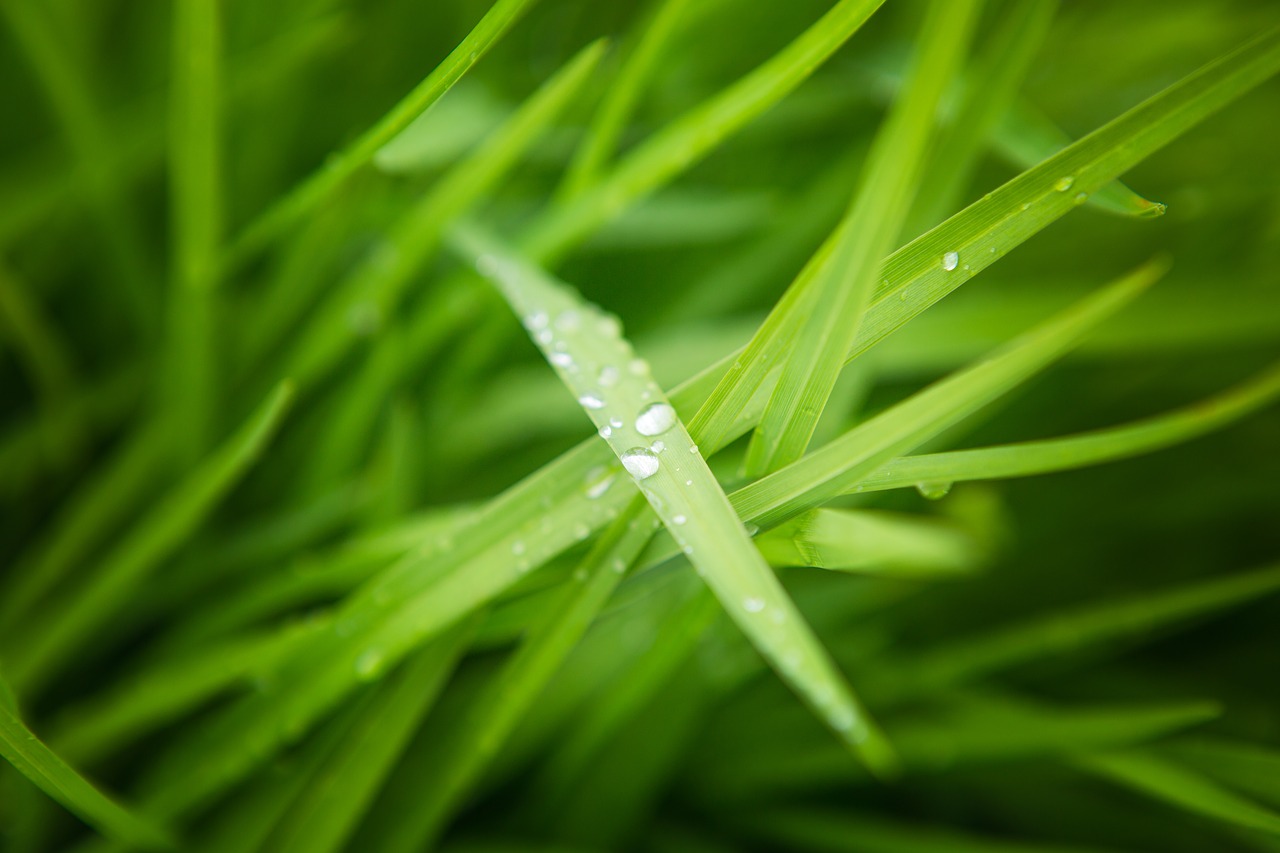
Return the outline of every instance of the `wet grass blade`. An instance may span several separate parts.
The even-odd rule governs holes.
[[[52,798],[80,817],[105,836],[130,846],[146,849],[173,849],[177,842],[167,831],[155,825],[149,820],[130,811],[100,791],[45,745],[23,724],[12,701],[0,701],[0,754],[19,771]],[[0,690],[0,695],[12,700],[12,693],[6,683]]]
[[[354,141],[326,159],[324,166],[312,174],[248,225],[233,243],[228,252],[230,262],[235,263],[259,250],[305,215],[372,159],[381,147],[387,143],[438,100],[535,4],[538,0],[497,0],[467,36],[407,95]]]
[[[675,411],[612,320],[570,290],[473,229],[459,232],[458,239],[482,273],[495,283],[561,377],[677,542],[732,618],[778,673],[875,773],[891,773],[894,762],[891,749],[866,714],[770,568],[761,557]]]
[[[793,462],[804,454],[835,383],[878,279],[880,265],[894,243],[910,209],[924,166],[939,100],[962,61],[980,9],[979,3],[966,1],[932,3],[916,48],[916,61],[904,94],[895,104],[872,145],[850,211],[840,226],[829,255],[802,297],[803,304],[783,322],[781,333],[787,345],[777,383],[748,449],[746,468],[748,476],[757,477]]]
[[[22,638],[21,654],[10,661],[10,674],[20,689],[32,689],[31,685],[47,683],[87,637],[100,630],[131,593],[131,589],[179,546],[251,467],[269,443],[282,420],[292,396],[292,386],[286,382],[277,388],[244,426],[172,491],[105,557],[101,566],[77,590],[37,623],[28,621],[17,635]]]

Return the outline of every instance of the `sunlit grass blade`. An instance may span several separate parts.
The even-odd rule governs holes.
[[[973,679],[1048,656],[1081,651],[1104,644],[1139,639],[1182,622],[1240,606],[1280,590],[1280,568],[1275,566],[1246,573],[1196,582],[1148,594],[1134,600],[1102,603],[1030,619],[1022,624],[996,629],[986,634],[947,642],[946,647],[913,655],[895,670],[911,690],[930,690]]]
[[[277,388],[253,416],[169,494],[164,496],[147,516],[138,522],[76,591],[36,619],[29,618],[14,635],[22,638],[9,663],[10,676],[22,691],[48,682],[71,657],[80,643],[95,633],[101,634],[105,623],[126,600],[134,586],[177,548],[253,465],[278,429],[292,396],[292,385],[286,382]]]
[[[629,153],[592,188],[567,207],[552,210],[547,217],[539,220],[520,242],[520,247],[534,260],[549,263],[596,228],[706,155],[734,132],[795,89],[875,12],[885,0],[842,0],[779,53],[733,84],[654,134]]]
[[[595,115],[566,172],[558,192],[559,200],[570,201],[580,195],[595,182],[614,152],[645,85],[659,67],[658,61],[675,33],[688,5],[688,0],[657,0],[656,6],[637,43],[618,71]]]
[[[459,231],[459,240],[482,273],[494,282],[626,469],[677,542],[736,623],[784,679],[875,773],[892,772],[893,752],[863,710],[767,564],[763,560],[676,413],[650,375],[647,364],[637,359],[614,321],[561,284],[473,229]]]
[[[443,635],[408,658],[399,670],[378,686],[334,753],[315,771],[309,783],[264,844],[264,850],[321,853],[341,849],[370,804],[411,737],[431,709],[465,649],[473,631],[475,619]]]
[[[759,476],[789,464],[804,454],[834,385],[878,279],[880,265],[894,243],[910,209],[925,162],[940,97],[962,61],[981,7],[976,1],[932,3],[916,48],[916,60],[903,96],[895,104],[872,145],[850,211],[840,225],[828,257],[802,297],[802,304],[784,323],[783,339],[788,343],[780,374],[748,450],[746,466],[747,476]]]
[[[1180,811],[1204,816],[1236,826],[1280,836],[1280,814],[1226,789],[1196,772],[1148,752],[1131,751],[1079,757],[1074,763],[1082,769],[1174,807]]]
[[[168,832],[105,795],[44,744],[23,724],[12,701],[0,701],[0,753],[11,764],[47,794],[106,836],[128,845],[145,849],[173,849],[177,842]],[[12,700],[12,692],[5,684],[0,694]]]
[[[1125,425],[1067,437],[999,446],[902,457],[891,461],[849,489],[857,493],[930,484],[944,485],[966,480],[1020,477],[1073,469],[1152,452],[1201,436],[1230,424],[1274,402],[1280,395],[1280,365],[1276,365],[1233,389],[1179,410]]]
[[[1159,748],[1160,753],[1168,756],[1177,762],[1269,804],[1275,808],[1280,808],[1280,751],[1266,745],[1220,738],[1196,737],[1170,743]]]
[[[934,226],[952,212],[969,183],[981,152],[995,124],[1008,109],[1032,62],[1044,41],[1057,8],[1057,0],[1033,0],[1003,5],[992,32],[981,39],[964,81],[964,90],[951,121],[940,133],[935,149],[931,155],[906,232],[912,238]],[[1029,168],[1058,149],[1052,149],[1022,167]]]
[[[936,519],[880,512],[818,509],[803,514],[756,538],[756,545],[767,560],[774,566],[807,566],[887,577],[924,578],[936,576],[953,576],[973,571],[980,562],[982,551],[975,537],[956,524]]]
[[[326,159],[325,164],[249,224],[233,242],[228,252],[232,264],[259,250],[306,214],[373,158],[377,151],[444,95],[519,19],[538,0],[497,0],[467,36],[408,94],[371,127],[352,142]]]
[[[535,702],[622,579],[625,572],[656,529],[657,522],[638,496],[593,546],[575,573],[573,583],[554,597],[504,665],[476,698],[462,728],[451,733],[433,772],[433,783],[393,838],[398,850],[409,851],[431,847],[449,817],[460,805],[530,707]]]

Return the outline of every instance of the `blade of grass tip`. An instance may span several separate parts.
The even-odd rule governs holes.
[[[120,282],[124,302],[137,329],[149,334],[156,326],[156,304],[141,225],[110,170],[110,163],[100,153],[110,147],[111,136],[93,100],[87,75],[66,52],[72,42],[63,36],[50,18],[50,7],[22,3],[0,2],[0,15],[4,15],[37,74],[73,155],[77,170],[89,192],[102,231],[104,248]]]
[[[111,632],[104,625],[133,592],[132,588],[186,540],[212,510],[253,465],[269,443],[281,423],[293,394],[291,382],[282,383],[245,424],[139,521],[85,582],[41,617],[38,623],[27,622],[16,636],[21,637],[21,647],[10,662],[10,674],[21,689],[34,691],[54,676],[75,652],[77,646],[96,633],[99,646]]]
[[[991,139],[992,144],[1011,164],[1024,169],[1031,168],[1072,144],[1071,138],[1032,104],[1024,99],[1018,99],[1002,116],[994,129]],[[1119,215],[1143,218],[1158,217],[1164,213],[1165,205],[1145,199],[1120,181],[1111,181],[1092,194],[1087,203],[1100,210]]]
[[[474,701],[460,729],[451,734],[433,773],[433,781],[404,825],[393,836],[395,846],[382,853],[404,853],[433,847],[451,815],[458,809],[497,753],[589,627],[655,530],[658,522],[639,495],[594,544],[574,573],[572,582],[546,605],[515,651]]]
[[[850,212],[839,227],[839,237],[820,273],[806,292],[803,305],[793,316],[800,327],[790,335],[790,345],[770,401],[748,447],[745,469],[752,479],[784,466],[803,455],[832,390],[877,281],[880,265],[895,241],[915,195],[933,129],[938,102],[963,59],[981,5],[973,0],[940,0],[931,4],[915,49],[915,64],[904,96],[897,101],[873,143]]]
[[[603,55],[608,42],[598,39],[581,50],[519,107],[484,143],[435,183],[429,193],[394,225],[386,243],[334,290],[301,333],[284,362],[289,366],[285,373],[303,381],[333,366],[356,342],[386,318],[394,316],[399,299],[415,274],[434,254],[444,227],[499,183],[529,147],[582,89]],[[358,324],[351,321],[357,316],[371,318]]]
[[[981,152],[995,124],[1008,109],[1020,85],[1047,35],[1058,5],[1057,0],[1004,3],[992,32],[984,41],[966,76],[963,93],[952,120],[942,131],[927,166],[905,233],[913,236],[924,232],[953,212],[961,193],[967,188]]]
[[[889,774],[894,766],[893,752],[755,547],[670,403],[620,333],[618,323],[562,285],[473,229],[458,229],[457,238],[483,275],[489,276],[527,326],[533,338],[646,497],[652,507],[733,619],[774,668],[874,773]]]
[[[220,148],[222,100],[221,65],[221,14],[218,0],[191,0],[175,6],[171,50],[171,122],[169,144],[169,182],[174,260],[169,305],[168,353],[164,361],[168,371],[167,403],[175,420],[174,432],[180,437],[180,456],[187,465],[195,462],[208,445],[215,414],[215,341],[217,270],[222,217]]]
[[[892,669],[904,688],[912,692],[935,689],[974,679],[1044,657],[1083,650],[1105,643],[1136,639],[1172,625],[1240,606],[1280,590],[1280,565],[1185,585],[1150,593],[1129,601],[1103,603],[1032,618],[1021,624],[996,629],[976,637],[948,641],[945,648],[919,652]]]
[[[965,450],[901,457],[890,461],[852,487],[850,494],[933,484],[939,489],[959,481],[1019,477],[1073,469],[1161,450],[1220,429],[1274,402],[1280,395],[1280,364],[1276,364],[1252,379],[1228,391],[1179,410],[1128,424],[1060,438]]]
[[[563,204],[575,199],[596,182],[600,173],[612,155],[640,96],[651,75],[659,66],[658,61],[674,36],[689,0],[656,0],[656,8],[632,51],[611,83],[587,130],[586,136],[579,145],[557,192],[557,202]]]
[[[787,95],[806,79],[876,11],[885,0],[842,0],[776,55],[716,95],[663,128],[633,150],[616,167],[570,205],[548,211],[518,243],[523,252],[537,262],[550,264],[601,224],[692,165],[751,120]]]
[[[375,688],[375,695],[322,767],[318,768],[307,786],[263,845],[264,850],[282,853],[329,853],[343,847],[413,735],[432,708],[470,642],[479,620],[474,616],[411,655],[392,676]]]
[[[0,701],[0,754],[21,773],[51,797],[105,836],[132,847],[147,849],[175,849],[176,841],[168,832],[147,819],[132,812],[100,791],[45,745],[23,724],[12,701]],[[0,690],[0,694],[12,698],[11,689],[7,684]]]
[[[226,261],[234,265],[263,248],[281,232],[299,220],[373,158],[377,151],[444,95],[538,0],[497,0],[465,38],[408,94],[371,127],[344,148],[331,154],[323,165],[245,227],[228,249]]]
[[[982,551],[975,537],[956,524],[938,519],[881,512],[820,509],[810,511],[756,538],[756,546],[773,566],[806,566],[885,577],[924,578],[962,574],[974,571],[981,562]]]
[[[1205,816],[1232,825],[1280,836],[1280,814],[1228,790],[1192,770],[1144,751],[1123,752],[1079,757],[1071,762],[1078,768],[1189,813]]]

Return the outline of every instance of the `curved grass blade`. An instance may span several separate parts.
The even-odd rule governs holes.
[[[1218,738],[1200,737],[1171,743],[1159,751],[1178,762],[1280,809],[1280,753],[1273,748],[1264,745]]]
[[[473,229],[458,232],[458,241],[476,260],[477,269],[492,280],[529,329],[532,336],[648,500],[653,509],[733,619],[778,673],[875,773],[891,773],[894,761],[891,749],[861,707],[817,639],[754,546],[705,461],[643,362],[638,360],[612,320],[567,288]]]
[[[804,454],[835,383],[877,281],[880,265],[899,234],[918,188],[940,98],[963,58],[981,6],[972,0],[932,3],[917,44],[915,65],[903,97],[896,102],[873,143],[849,212],[839,227],[830,254],[802,297],[802,304],[784,320],[779,333],[787,344],[780,374],[748,449],[745,466],[748,477],[758,477],[791,463]]]
[[[19,771],[52,798],[80,817],[105,836],[130,846],[146,849],[174,849],[177,841],[165,830],[127,809],[101,792],[38,739],[22,722],[12,702],[0,701],[0,754]],[[13,694],[6,683],[0,693],[11,698]]]
[[[1073,469],[1160,450],[1219,429],[1265,407],[1280,397],[1280,363],[1231,390],[1179,410],[1129,424],[1061,438],[898,458],[878,469],[849,489],[850,494],[931,484],[942,486],[964,480],[997,479],[1026,476]]]
[[[14,682],[24,689],[47,682],[66,663],[78,644],[101,629],[120,605],[126,601],[131,589],[179,546],[249,469],[262,453],[281,422],[293,393],[291,383],[281,383],[248,422],[157,505],[106,558],[100,568],[64,602],[34,625],[30,621],[15,635],[22,638],[21,654],[12,658],[9,665]]]
[[[619,139],[648,79],[658,67],[658,61],[675,33],[689,0],[658,0],[657,7],[636,45],[613,80],[566,172],[557,193],[560,203],[572,201],[597,181],[599,174],[616,149]]]
[[[1076,608],[1059,614],[1034,618],[1023,624],[999,629],[973,638],[947,642],[946,648],[919,654],[891,669],[912,692],[936,689],[977,678],[1033,660],[1148,635],[1164,627],[1239,606],[1280,590],[1280,565],[1251,572],[1187,584],[1167,590],[1147,594],[1135,600]]]
[[[1172,806],[1179,810],[1205,816],[1236,826],[1280,836],[1280,814],[1232,792],[1191,770],[1147,752],[1131,751],[1081,757],[1072,762],[1079,768]]]
[[[71,390],[74,383],[72,361],[66,344],[55,331],[34,300],[28,298],[23,288],[7,268],[0,266],[0,339],[9,338],[35,390],[46,406],[52,407],[60,404]]]
[[[285,229],[295,223],[373,158],[379,149],[442,97],[538,0],[497,0],[467,36],[408,94],[371,127],[343,149],[330,155],[322,166],[249,224],[233,242],[228,251],[228,262],[235,264],[261,249]]]
[[[974,537],[953,523],[903,514],[816,508],[756,538],[757,548],[773,566],[806,566],[885,577],[922,578],[959,575],[974,571],[982,559],[982,550]]]

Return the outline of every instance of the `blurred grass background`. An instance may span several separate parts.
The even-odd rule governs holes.
[[[0,658],[27,725],[124,802],[147,802],[154,767],[274,665],[260,638],[302,631],[361,580],[590,435],[589,425],[494,292],[459,282],[459,262],[449,250],[413,260],[409,213],[533,93],[594,39],[608,38],[607,52],[565,96],[562,110],[468,213],[505,235],[539,227],[598,108],[661,8],[680,7],[618,139],[622,153],[769,58],[829,10],[829,2],[534,3],[442,99],[311,209],[254,251],[231,252],[258,216],[376,122],[459,44],[491,6],[483,0],[192,4],[217,20],[213,86],[182,102],[174,71],[201,48],[175,39],[177,4],[0,1],[0,82],[7,114],[0,136]],[[1272,564],[1280,553],[1280,409],[1271,405],[1205,438],[1114,464],[1032,478],[958,485],[936,502],[908,489],[838,499],[839,508],[891,511],[964,534],[964,577],[918,579],[787,569],[787,588],[905,753],[906,775],[892,784],[871,783],[722,618],[708,613],[683,649],[663,632],[664,618],[696,598],[682,560],[628,578],[438,835],[455,850],[1280,850],[1280,606],[1268,582],[1228,603],[1214,600],[1212,583]],[[1169,254],[1173,270],[1131,309],[1100,327],[1062,364],[932,443],[928,449],[991,445],[1102,428],[1194,403],[1259,373],[1280,351],[1280,84],[1271,78],[1123,176],[1139,195],[1169,206],[1161,218],[1120,217],[1082,205],[871,351],[832,399],[818,433],[830,437],[979,357],[1156,254]],[[841,215],[871,140],[899,89],[926,3],[891,0],[801,86],[667,185],[594,232],[555,266],[559,276],[619,318],[666,388],[743,344]],[[346,787],[324,758],[395,685],[381,678],[229,791],[172,824],[192,849],[423,849],[413,818],[472,702],[546,604],[536,591],[564,583],[584,544],[476,615],[454,661],[371,782]],[[1280,7],[1251,0],[1072,2],[1058,5],[1007,112],[1040,113],[1075,140],[1280,21]],[[912,667],[999,627],[1118,602],[1134,603],[1122,637],[1069,625],[1015,666],[912,696]],[[130,729],[92,733],[91,721],[151,674],[179,672],[244,647],[216,688]],[[68,849],[92,834],[13,772],[0,781],[0,841],[13,850]],[[912,211],[903,244],[1023,171],[998,122],[950,208]],[[213,485],[207,464],[286,378],[297,384],[293,406]],[[351,824],[317,842],[288,821],[316,802],[317,779],[351,807]],[[255,590],[346,560],[354,566],[277,607],[236,616]],[[127,584],[84,605],[96,615],[77,629],[73,602],[103,568],[137,559]],[[1022,0],[988,0],[973,36],[975,58]],[[180,145],[182,108],[213,129],[210,160]],[[40,631],[61,618],[80,634],[42,666]],[[1162,619],[1154,601],[1195,583],[1184,619]],[[738,482],[745,441],[712,460],[724,483]],[[173,319],[188,296],[200,304],[194,328]],[[394,278],[403,298],[383,301],[376,288]]]

